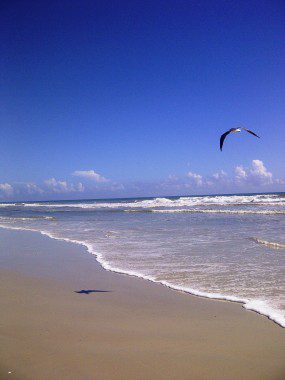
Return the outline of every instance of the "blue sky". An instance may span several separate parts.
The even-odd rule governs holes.
[[[2,38],[1,51],[1,132],[0,199],[43,199],[164,195],[256,191],[284,191],[285,89],[285,6],[283,1],[82,1],[44,1],[6,2],[1,11]],[[222,154],[219,150],[219,135],[239,122],[261,135],[260,140],[246,133],[230,136]]]

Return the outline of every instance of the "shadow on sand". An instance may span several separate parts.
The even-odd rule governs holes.
[[[108,290],[79,290],[81,291],[76,291],[74,292],[80,294],[84,294],[88,295],[92,293],[99,293],[112,292]]]

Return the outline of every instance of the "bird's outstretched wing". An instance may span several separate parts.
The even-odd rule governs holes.
[[[242,129],[253,135],[259,138],[261,138],[259,136],[252,131],[248,129],[244,128]]]
[[[222,151],[223,144],[226,137],[226,136],[232,132],[232,130],[230,130],[221,135],[220,140],[220,150]]]

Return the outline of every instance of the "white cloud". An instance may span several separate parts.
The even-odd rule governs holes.
[[[225,171],[221,170],[219,172],[215,173],[214,173],[212,177],[216,180],[226,179],[225,178],[227,177],[227,173]]]
[[[250,173],[252,177],[253,178],[259,182],[261,182],[265,184],[271,184],[273,181],[273,177],[272,173],[268,171],[261,160],[260,160],[257,159],[252,161],[252,168],[250,169]]]
[[[242,181],[246,180],[247,176],[246,170],[240,165],[235,168],[235,178],[238,183],[242,182]]]
[[[44,181],[45,184],[49,190],[56,193],[60,193],[69,192],[70,190],[68,185],[66,181],[58,181],[54,178],[51,178]]]
[[[48,190],[54,193],[65,193],[76,192],[80,192],[84,191],[84,187],[81,182],[75,185],[71,183],[71,184],[66,181],[59,181],[54,178],[51,178],[44,181],[44,182]]]
[[[194,192],[196,186],[201,192],[203,188],[206,191],[211,189],[212,192],[214,189],[218,191],[236,191],[237,187],[252,190],[254,189],[259,190],[258,188],[273,185],[281,185],[285,183],[284,179],[278,179],[274,178],[272,173],[268,170],[262,161],[258,159],[251,160],[250,167],[245,167],[241,165],[235,167],[233,176],[229,176],[224,170],[220,170],[209,176],[203,176],[200,174],[195,173],[191,171],[187,173],[187,177],[191,179],[189,183]],[[188,188],[184,183],[183,187]]]
[[[28,194],[42,194],[44,193],[43,189],[42,189],[37,185],[34,183],[26,183],[25,186],[25,190],[26,190]]]
[[[272,173],[267,170],[264,164],[261,160],[255,159],[256,160],[252,160],[251,167],[249,168],[245,168],[241,165],[236,167],[235,170],[235,181],[239,184],[264,185],[268,185],[273,183],[274,182],[279,183],[278,180],[273,181],[273,177]]]
[[[12,195],[14,191],[13,187],[8,183],[0,183],[0,191],[1,191],[3,195],[8,196]]]
[[[199,174],[194,173],[190,171],[189,171],[187,175],[188,177],[192,179],[192,181],[196,184],[194,185],[201,186],[202,186],[203,182],[202,176]]]
[[[109,181],[104,177],[97,173],[93,170],[77,170],[72,173],[73,176],[76,176],[84,178],[95,181],[96,182],[101,183]]]

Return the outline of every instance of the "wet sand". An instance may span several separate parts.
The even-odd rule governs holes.
[[[242,308],[240,304],[206,299],[171,290],[163,286],[140,279],[106,271],[97,263],[96,259],[81,246],[51,239],[34,232],[0,230],[1,325],[0,342],[0,379],[38,380],[47,379],[91,380],[98,379],[237,379],[280,380],[285,378],[285,330],[266,318]]]

